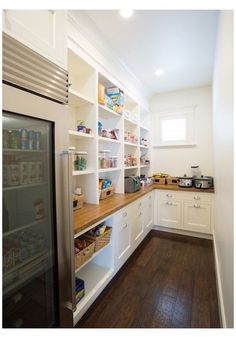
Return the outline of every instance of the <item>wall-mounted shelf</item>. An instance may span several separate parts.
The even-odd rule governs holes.
[[[98,104],[99,116],[102,118],[106,119],[115,118],[113,117],[117,118],[121,118],[122,116],[122,115],[118,113],[113,110],[112,110],[107,107],[100,104]]]
[[[138,123],[131,120],[125,117],[124,116],[124,121],[136,127],[138,126]]]
[[[140,148],[145,149],[149,149],[149,146],[140,145]]]
[[[88,97],[87,97],[84,95],[71,88],[69,90],[68,97],[69,105],[72,107],[77,108],[86,105],[90,104],[91,105],[95,104],[95,102]]]
[[[138,144],[136,144],[128,142],[124,142],[124,145],[136,147],[138,147]]]
[[[95,170],[91,170],[87,169],[89,170],[74,171],[72,173],[73,176],[79,176],[83,175],[94,174],[95,172]]]
[[[105,142],[114,143],[120,144],[122,142],[120,140],[112,139],[104,137],[99,136],[99,138],[98,136],[99,141]]]
[[[113,168],[99,169],[99,173],[110,172],[116,171],[120,171],[122,169],[119,167],[115,168]]]
[[[94,135],[93,134],[89,134],[75,131],[73,130],[69,130],[69,135],[74,138],[76,139],[80,138],[85,139],[93,139],[94,137]]]
[[[134,169],[136,169],[140,167],[138,166],[127,166],[129,167],[124,167],[125,170]]]

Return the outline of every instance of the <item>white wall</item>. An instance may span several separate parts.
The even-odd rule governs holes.
[[[220,17],[220,21],[217,44],[213,86],[213,130],[214,156],[215,198],[215,221],[214,238],[218,272],[218,282],[220,290],[222,317],[223,324],[228,327],[233,327],[233,231],[233,11],[222,11]]]
[[[195,137],[197,146],[189,148],[154,148],[152,154],[152,168],[153,172],[166,172],[174,176],[181,176],[185,174],[190,175],[191,173],[190,165],[199,165],[201,170],[204,175],[213,175],[213,156],[212,133],[212,88],[208,86],[206,87],[195,88],[184,90],[157,94],[152,97],[150,105],[151,115],[152,134],[154,135],[157,130],[157,115],[165,110],[185,107],[197,105],[195,111],[195,124],[196,128],[195,133]]]

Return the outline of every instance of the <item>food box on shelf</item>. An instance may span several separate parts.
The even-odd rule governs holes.
[[[105,199],[112,196],[114,193],[114,187],[112,186],[108,186],[110,187],[101,190],[100,196],[100,200]]]
[[[75,283],[76,293],[75,292],[76,298],[76,303],[78,303],[85,294],[85,291],[84,280],[81,279],[76,277]]]
[[[84,199],[84,194],[79,195],[73,194],[73,209],[74,211],[79,209],[83,207]]]
[[[96,252],[98,251],[109,243],[110,241],[112,229],[112,227],[106,225],[105,222],[101,224],[92,229],[84,235],[84,236],[92,241],[94,241],[95,245],[95,247],[94,251]]]
[[[74,243],[75,249],[75,268],[77,268],[84,264],[89,258],[93,255],[95,247],[95,243],[93,239],[86,238],[84,235],[80,237],[76,239],[75,239]]]

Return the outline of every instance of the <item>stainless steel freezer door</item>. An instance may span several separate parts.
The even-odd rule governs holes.
[[[71,281],[70,260],[71,250],[70,245],[71,241],[70,236],[71,231],[69,231],[68,226],[65,222],[65,216],[63,213],[63,197],[62,176],[61,151],[68,148],[68,129],[67,107],[54,102],[4,84],[3,87],[3,110],[13,112],[27,116],[51,121],[55,123],[55,172],[56,194],[56,209],[58,261],[59,283],[60,316],[60,327],[73,327],[73,311],[67,306],[68,302],[72,303],[73,290],[71,290],[72,280]]]

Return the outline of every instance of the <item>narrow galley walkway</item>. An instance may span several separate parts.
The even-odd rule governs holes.
[[[147,237],[105,289],[77,324],[76,328],[220,328],[213,250],[213,244],[211,240],[202,239],[152,230]]]

